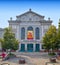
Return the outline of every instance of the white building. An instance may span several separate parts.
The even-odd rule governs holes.
[[[12,20],[12,18],[10,18],[9,22],[8,20],[9,24],[9,28],[10,26],[15,34],[15,37],[19,40],[20,44],[19,42],[19,49],[18,50],[22,52],[26,52],[24,51],[29,52],[35,52],[36,51],[37,52],[41,50],[42,50],[42,44],[43,46],[42,39],[42,38],[48,29],[49,27],[52,23],[52,22],[49,17],[47,21],[46,19],[45,21],[44,16],[38,14],[32,11],[31,10],[30,8],[29,11],[26,12],[20,15],[16,16],[16,20]]]
[[[5,29],[0,28],[0,38],[3,38],[4,30]],[[1,42],[0,45],[0,51],[2,49],[1,46]]]

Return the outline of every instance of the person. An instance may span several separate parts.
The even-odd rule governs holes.
[[[3,61],[6,56],[6,53],[3,51],[1,55],[2,57],[2,59]]]

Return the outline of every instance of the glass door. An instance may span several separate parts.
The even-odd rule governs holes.
[[[29,52],[33,52],[33,44],[27,44],[27,51]]]
[[[20,51],[24,52],[25,50],[25,44],[21,44],[21,50]]]
[[[40,51],[40,44],[36,44],[35,47],[35,51],[38,52]]]

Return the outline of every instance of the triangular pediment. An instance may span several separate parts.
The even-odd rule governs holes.
[[[44,19],[44,16],[42,16],[32,11],[31,12],[31,8],[29,11],[22,14],[18,16],[16,16],[17,18],[17,20],[24,21],[39,21]]]

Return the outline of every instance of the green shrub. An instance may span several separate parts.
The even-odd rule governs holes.
[[[11,53],[10,53],[7,55],[11,58],[16,57],[16,55]]]
[[[53,52],[51,53],[47,54],[51,56],[57,55]]]

